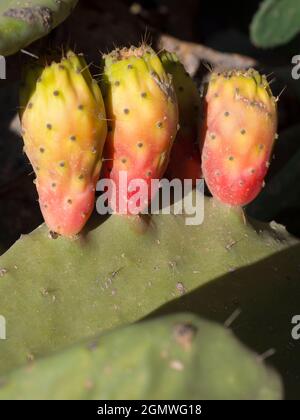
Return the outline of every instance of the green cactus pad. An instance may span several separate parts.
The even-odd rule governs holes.
[[[92,341],[72,347],[62,352],[40,360],[12,373],[1,379],[0,400],[7,399],[98,399],[104,400],[115,399],[270,399],[280,399],[282,394],[282,386],[278,376],[234,337],[231,331],[214,323],[201,320],[195,316],[187,314],[179,314],[133,325],[112,332]]]
[[[273,303],[287,276],[294,281],[290,283],[289,311],[293,308],[299,282],[298,255],[280,259],[280,255],[297,247],[297,242],[290,239],[279,228],[255,231],[250,224],[246,224],[242,210],[224,206],[211,199],[206,199],[204,223],[198,226],[186,226],[185,216],[157,215],[147,222],[114,215],[105,220],[98,219],[90,222],[84,233],[74,241],[60,237],[53,239],[44,225],[29,235],[24,236],[8,251],[0,257],[0,312],[7,320],[7,340],[0,341],[0,373],[5,372],[34,358],[114,327],[136,321],[165,306],[169,312],[179,305],[181,311],[210,311],[209,316],[217,317],[220,313],[222,323],[239,303],[247,309],[243,313],[252,329],[259,323],[263,324],[264,318],[258,320],[253,314],[253,307],[259,316],[272,319],[275,324]],[[223,276],[228,277],[222,293],[218,294],[218,304],[214,306],[216,299],[215,292],[201,300],[202,288],[204,293]],[[237,273],[273,258],[275,263],[270,262],[265,268],[245,280]],[[286,332],[290,331],[289,314],[275,311]],[[264,352],[273,342],[266,325],[264,330],[260,330],[264,337],[270,337],[258,350]],[[272,305],[272,311],[266,313],[266,305]]]
[[[298,0],[264,0],[261,4],[259,9],[254,17],[250,27],[252,40],[255,45],[265,48],[274,47],[284,44],[292,39],[300,30],[300,5]]]
[[[2,0],[0,7],[0,54],[5,56],[10,55],[25,47],[34,41],[44,36],[66,19],[76,5],[79,0],[34,0],[29,2],[26,0]]]

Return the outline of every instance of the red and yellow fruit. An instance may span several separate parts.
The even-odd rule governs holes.
[[[231,71],[223,73],[212,73],[205,100],[205,116],[203,129],[204,137],[204,144],[202,154],[202,169],[207,184],[212,194],[221,201],[230,205],[244,205],[252,201],[258,194],[263,186],[264,178],[268,170],[270,157],[276,136],[277,122],[277,111],[276,100],[273,96],[265,76],[261,76],[256,70],[250,69],[246,71]]]
[[[151,180],[161,178],[166,170],[172,145],[176,135],[178,124],[178,112],[177,101],[171,78],[165,71],[159,58],[150,47],[143,45],[139,48],[117,49],[104,57],[104,73],[103,88],[108,121],[108,135],[104,151],[104,159],[102,176],[113,181],[116,186],[117,194],[116,201],[110,200],[110,204],[115,212],[119,213],[122,206],[122,213],[131,214],[137,214],[141,209],[146,208],[156,192],[151,186]],[[144,181],[147,186],[147,193],[140,192],[140,197],[135,204],[131,201],[138,190],[129,191],[130,183],[136,179]],[[120,181],[119,174],[126,172],[128,182],[125,188]]]
[[[83,57],[70,52],[59,62],[53,62],[45,67],[41,66],[34,66],[28,70],[25,79],[21,92],[21,122],[26,154],[27,154],[36,174],[36,186],[38,191],[40,207],[49,229],[62,235],[72,236],[80,232],[91,214],[94,206],[95,196],[95,186],[100,173],[102,152],[107,132],[106,116],[101,92],[97,82],[93,80]]]

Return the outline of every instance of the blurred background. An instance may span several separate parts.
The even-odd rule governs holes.
[[[245,68],[253,66],[268,75],[274,95],[280,95],[279,106],[279,136],[265,187],[259,196],[246,210],[250,216],[265,221],[275,220],[285,225],[290,232],[300,238],[300,80],[292,78],[293,57],[300,53],[298,32],[300,28],[300,0],[275,0],[239,2],[228,0],[224,2],[212,2],[205,0],[147,0],[135,2],[128,0],[112,0],[105,2],[98,0],[81,0],[70,17],[47,36],[26,47],[24,51],[7,57],[7,80],[0,80],[0,104],[1,108],[0,131],[0,253],[4,252],[20,235],[32,231],[42,220],[33,183],[32,169],[22,151],[23,145],[19,132],[18,109],[18,87],[21,77],[21,68],[25,61],[34,60],[29,54],[40,55],[49,49],[69,46],[85,54],[88,61],[92,63],[91,70],[96,74],[101,52],[107,52],[116,46],[127,46],[145,41],[151,43],[155,49],[165,48],[176,51],[200,87],[212,68]]]

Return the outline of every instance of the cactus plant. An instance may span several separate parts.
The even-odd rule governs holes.
[[[44,67],[34,65],[26,74],[24,85],[21,91],[21,118],[22,132],[25,145],[24,149],[30,160],[36,174],[36,184],[39,195],[40,207],[48,227],[53,231],[66,236],[71,236],[79,233],[91,214],[94,207],[96,184],[99,178],[102,161],[102,152],[107,132],[106,116],[101,92],[96,80],[92,79],[86,62],[82,56],[69,51],[66,56]]]
[[[278,46],[284,44],[292,39],[300,30],[300,5],[298,0],[264,0],[261,4],[259,9],[253,19],[250,27],[252,40],[255,45],[266,48]]]
[[[0,372],[4,372],[23,363],[27,360],[61,348],[80,339],[138,320],[168,303],[173,304],[177,298],[205,286],[226,274],[234,276],[234,271],[280,253],[297,242],[274,229],[263,230],[258,234],[245,220],[242,210],[227,207],[211,199],[206,199],[204,224],[197,226],[186,226],[186,215],[154,215],[150,222],[123,218],[113,215],[107,219],[91,220],[81,236],[73,241],[60,237],[53,239],[44,225],[29,235],[23,237],[8,251],[0,257],[0,268],[3,274],[0,279],[0,312],[7,320],[7,339],[0,344]],[[294,270],[295,262],[287,257],[284,267],[285,275],[295,278]],[[255,275],[260,287],[265,284],[263,271]],[[270,268],[267,275],[272,279],[281,273]],[[237,281],[236,286],[243,290],[243,278]],[[236,289],[232,294],[233,300],[237,293]],[[187,308],[193,307],[188,303]]]
[[[234,337],[231,331],[214,323],[202,320],[195,316],[187,314],[180,314],[132,325],[112,332],[37,361],[0,379],[2,385],[0,389],[0,399],[43,399],[47,400],[60,399],[99,399],[103,400],[118,399],[238,399],[280,399],[282,395],[282,386],[279,377]]]
[[[0,54],[5,56],[10,55],[25,47],[34,41],[44,36],[66,19],[76,5],[79,0],[33,0],[29,2],[26,0],[2,0],[0,7]]]

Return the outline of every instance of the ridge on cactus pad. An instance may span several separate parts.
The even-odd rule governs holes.
[[[179,112],[179,129],[172,148],[169,165],[166,171],[166,177],[172,179],[176,178],[181,180],[188,179],[192,179],[195,185],[196,180],[202,177],[201,162],[201,155],[199,151],[199,138],[200,108],[201,102],[199,93],[196,85],[193,80],[187,72],[175,53],[164,51],[160,54],[160,58],[167,73],[171,75],[176,93],[177,97]]]
[[[169,160],[170,151],[178,128],[178,112],[177,101],[171,77],[166,73],[158,56],[149,46],[144,44],[139,47],[117,49],[104,57],[103,81],[102,85],[108,120],[108,135],[104,150],[104,160],[102,174],[103,178],[113,181],[117,191],[108,191],[108,200],[111,207],[116,213],[131,214],[138,214],[146,208],[157,191],[155,187],[151,188],[151,179],[161,179],[165,171]],[[137,180],[141,180],[146,187],[143,191],[133,184]],[[120,176],[125,173],[127,177],[127,183],[121,182]]]
[[[244,205],[252,201],[258,194],[263,186],[265,176],[269,167],[271,153],[276,136],[277,122],[277,108],[276,103],[277,99],[273,96],[266,78],[253,69],[247,71],[235,70],[222,73],[212,73],[209,82],[205,99],[205,116],[202,129],[202,136],[204,140],[202,155],[202,169],[207,184],[212,194],[222,202],[232,205]]]
[[[40,207],[49,229],[57,233],[67,236],[72,236],[81,231],[94,208],[95,194],[95,187],[98,180],[101,167],[102,152],[107,132],[105,109],[100,89],[96,81],[92,78],[87,65],[82,55],[77,55],[70,51],[67,55],[57,62],[53,61],[49,66],[34,65],[28,68],[21,91],[21,117],[22,133],[25,145],[24,149],[30,160],[36,174],[36,186],[38,191]]]
[[[142,322],[116,330],[32,363],[1,378],[0,400],[8,399],[19,400],[23,399],[54,400],[69,399],[73,400],[148,399],[224,399],[273,400],[282,398],[282,385],[278,375],[236,339],[230,330],[211,322],[203,320],[191,314],[177,314],[175,315]]]

